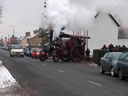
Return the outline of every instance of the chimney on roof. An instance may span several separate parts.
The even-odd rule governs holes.
[[[30,36],[30,32],[26,32],[25,35],[26,36]]]
[[[33,33],[35,34],[39,33],[39,30],[34,30]]]

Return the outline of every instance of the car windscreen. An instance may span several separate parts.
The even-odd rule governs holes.
[[[11,46],[12,49],[23,49],[23,47],[19,45],[14,45],[16,46]]]
[[[114,53],[116,54],[112,54],[112,59],[114,60],[118,60],[120,55],[122,54],[120,53]]]
[[[42,49],[37,49],[37,52],[40,52],[41,50]]]

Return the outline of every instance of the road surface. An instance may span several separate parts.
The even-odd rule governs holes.
[[[69,62],[64,63],[64,62],[55,63],[50,59],[45,62],[40,62],[40,60],[27,57],[22,58],[20,57],[11,57],[9,56],[9,52],[4,50],[0,50],[0,58],[3,62],[4,64],[14,76],[21,85],[29,92],[30,96],[128,96],[128,80],[122,81],[117,78],[114,78],[109,75],[110,74],[101,75],[99,72],[99,68],[94,66],[88,66],[88,64],[86,63],[79,64],[75,63]]]

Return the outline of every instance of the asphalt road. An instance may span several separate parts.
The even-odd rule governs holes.
[[[53,63],[52,60],[48,60],[45,62],[40,62],[40,60],[36,59],[32,59],[28,57],[20,58],[22,57],[11,57],[9,56],[9,52],[4,50],[0,50],[0,60],[2,60],[4,64],[15,77],[22,86],[29,92],[31,96],[128,96],[128,80],[122,81],[117,78],[114,78],[109,75],[110,74],[102,75],[99,72],[99,71],[98,67],[89,66],[86,63],[80,64],[70,62],[66,63],[62,62],[57,63]]]

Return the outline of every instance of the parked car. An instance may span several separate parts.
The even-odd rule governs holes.
[[[36,48],[31,48],[31,57],[34,58],[36,57]]]
[[[34,58],[39,58],[40,53],[42,49],[43,48],[32,48],[31,51],[31,57]]]
[[[123,53],[121,52],[108,52],[101,58],[100,63],[100,73],[103,74],[106,72],[110,72],[111,73],[111,77],[112,75],[113,77],[118,75],[117,68],[117,62],[119,58]]]
[[[13,44],[12,46],[11,44],[10,55],[11,57],[15,56],[19,56],[24,57],[24,51],[21,45],[17,44]]]
[[[117,63],[117,70],[116,68],[115,72],[118,73],[119,79],[124,80],[127,76],[128,78],[128,53],[123,53],[119,58],[118,62]]]
[[[40,48],[37,48],[36,51],[36,56],[34,57],[39,58],[40,54],[40,52],[44,49]]]
[[[24,50],[24,54],[27,56],[31,57],[31,48],[25,48]]]
[[[3,46],[2,49],[7,50],[8,50],[8,46]]]

